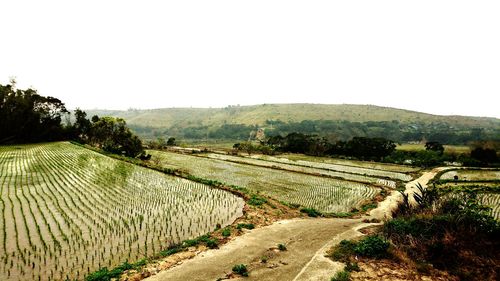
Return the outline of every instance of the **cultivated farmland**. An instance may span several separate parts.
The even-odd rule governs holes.
[[[376,183],[386,185],[395,189],[397,180],[404,181],[408,181],[412,179],[410,175],[402,173],[350,166],[303,161],[292,162],[282,158],[270,158],[274,160],[263,160],[256,158],[240,157],[234,156],[211,153],[206,155],[208,158],[224,160],[259,166],[266,167],[277,168],[286,170],[312,174],[324,175],[332,177],[336,177],[354,181],[358,181],[366,183]]]
[[[274,156],[264,155],[260,155],[256,154],[249,157],[270,161],[286,163],[293,164],[303,165],[307,166],[315,163],[320,164],[327,164],[345,166],[356,168],[363,168],[388,172],[388,171],[400,173],[405,173],[418,172],[421,168],[404,165],[391,164],[387,163],[374,162],[355,160],[334,158],[313,156],[306,155],[300,154],[282,154]]]
[[[466,169],[457,170],[449,171],[441,175],[440,180],[453,180],[456,175],[460,181],[496,181],[500,180],[500,170],[480,169],[476,170]]]
[[[235,163],[227,161],[168,152],[148,151],[153,155],[153,159],[157,159],[163,166],[182,170],[199,177],[220,181],[226,184],[247,188],[254,192],[260,193],[288,203],[298,204],[304,207],[311,207],[323,212],[345,212],[358,205],[363,201],[374,197],[380,189],[371,185],[343,180],[285,171],[279,171],[272,169],[250,165]]]
[[[442,174],[437,182],[437,186],[440,188],[452,191],[453,196],[458,196],[461,192],[468,191],[473,191],[477,192],[477,197],[482,204],[491,208],[491,214],[498,220],[500,217],[500,170],[496,169],[459,169],[448,171]],[[454,180],[456,176],[458,180]]]
[[[132,262],[155,253],[173,244],[213,231],[217,224],[228,225],[242,214],[243,200],[227,192],[183,179],[166,175],[107,157],[92,151],[67,143],[44,144],[0,147],[0,280],[41,280],[82,279],[88,272],[92,272],[101,267],[112,267],[127,260]]]

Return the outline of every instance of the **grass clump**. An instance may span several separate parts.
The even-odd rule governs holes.
[[[207,246],[207,247],[211,249],[218,248],[218,242],[214,239],[210,239],[205,242]]]
[[[244,264],[239,264],[234,266],[233,265],[232,271],[237,274],[247,277],[248,275],[248,270],[246,265]]]
[[[357,262],[352,262],[354,263],[348,262],[346,265],[345,270],[349,272],[355,271],[357,271],[355,272],[360,271],[360,268]]]
[[[376,258],[382,258],[387,256],[387,252],[390,244],[387,240],[383,239],[377,235],[368,236],[361,240],[355,245],[354,250],[355,253],[365,257]]]
[[[243,223],[239,223],[237,226],[237,229],[240,230],[244,228],[246,229],[250,229],[250,230],[255,228],[254,224],[251,223],[247,224]]]
[[[356,243],[352,241],[348,240],[342,240],[338,245],[334,247],[333,251],[330,256],[333,260],[341,262],[348,263],[350,262],[350,257],[354,255],[355,251]]]
[[[305,213],[310,217],[317,217],[322,216],[322,213],[317,210],[313,208],[302,208],[300,211],[300,212]]]
[[[250,205],[255,206],[260,206],[268,202],[267,201],[265,198],[256,195],[252,195],[248,201],[246,202]]]
[[[335,276],[330,279],[330,281],[349,281],[351,280],[349,271],[344,270],[342,271],[337,272]]]
[[[365,204],[361,206],[361,211],[363,212],[367,212],[369,210],[373,209],[377,207],[377,203],[367,203],[369,204]]]
[[[231,232],[229,228],[224,228],[226,229],[223,229],[222,233],[221,233],[223,237],[229,237],[231,234]]]

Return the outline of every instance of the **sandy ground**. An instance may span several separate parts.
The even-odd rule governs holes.
[[[362,235],[358,230],[371,224],[363,223],[359,219],[322,218],[318,219],[307,218],[280,221],[268,226],[249,231],[245,234],[234,239],[219,249],[206,251],[172,268],[146,279],[151,281],[186,280],[216,280],[231,277],[231,268],[237,264],[247,264],[251,275],[244,280],[291,280],[295,281],[316,280],[328,280],[344,265],[332,261],[326,257],[326,251],[344,239],[351,239]],[[393,191],[378,207],[370,212],[370,217],[382,220],[390,219],[392,210],[396,208],[402,197],[397,191]],[[406,184],[406,192],[411,194],[416,190],[415,186],[417,182],[424,186],[440,171],[447,168],[438,168],[424,174],[419,178]],[[287,244],[287,251],[281,251],[276,249],[279,243]],[[267,257],[267,261],[262,263],[262,257]]]

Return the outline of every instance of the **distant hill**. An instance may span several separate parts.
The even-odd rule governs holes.
[[[86,110],[91,115],[123,117],[129,124],[161,128],[175,126],[217,126],[228,123],[232,124],[263,125],[266,120],[280,120],[284,122],[300,122],[304,120],[326,120],[360,122],[375,121],[389,121],[396,120],[407,123],[418,122],[430,123],[435,122],[443,122],[453,125],[472,126],[486,128],[498,128],[500,124],[500,119],[487,117],[449,116],[436,115],[400,109],[370,105],[330,104],[265,104],[249,106],[231,106],[223,108],[167,108],[159,109],[118,111],[114,110]]]
[[[100,116],[111,116],[124,118],[131,127],[144,138],[152,138],[170,136],[193,139],[209,138],[230,139],[243,139],[248,138],[250,131],[260,128],[265,128],[267,133],[287,133],[293,131],[318,134],[335,134],[341,139],[347,139],[353,136],[380,136],[391,137],[398,141],[417,141],[423,138],[441,140],[445,143],[464,143],[471,140],[488,138],[500,139],[500,119],[485,117],[451,116],[442,116],[400,109],[370,105],[358,105],[342,104],[338,105],[320,104],[264,104],[249,106],[230,106],[223,108],[172,108],[141,110],[130,109],[125,111],[105,110],[86,110],[89,116],[96,114]]]

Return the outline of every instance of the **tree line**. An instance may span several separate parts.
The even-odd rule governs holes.
[[[260,153],[272,155],[285,152],[294,153],[300,153],[315,156],[342,157],[353,158],[361,160],[379,161],[388,163],[405,164],[424,167],[443,165],[449,162],[459,162],[466,166],[497,166],[500,164],[496,151],[497,142],[482,142],[476,143],[470,154],[464,153],[444,153],[445,149],[442,143],[435,141],[430,141],[425,144],[425,150],[409,151],[396,150],[396,145],[394,141],[382,138],[355,137],[347,141],[342,141],[330,142],[324,137],[320,137],[316,135],[310,135],[294,132],[284,136],[278,135],[269,137],[265,140],[258,143],[252,142],[243,142],[234,144],[233,148],[235,152],[242,151],[249,154],[254,153]]]
[[[144,154],[141,141],[127,126],[125,121],[119,118],[94,116],[89,120],[86,113],[78,108],[74,114],[75,121],[71,123],[71,114],[66,108],[63,102],[57,98],[40,96],[35,89],[17,89],[13,79],[8,85],[0,85],[0,144],[42,142],[51,141],[74,140],[95,146],[112,153],[120,154],[130,157],[134,157]]]
[[[427,123],[423,122],[389,121],[378,121],[356,122],[341,120],[304,120],[300,122],[285,122],[278,120],[268,120],[263,124],[257,125],[235,124],[223,124],[219,126],[195,126],[183,127],[176,125],[169,128],[162,128],[143,126],[137,124],[131,125],[132,129],[145,139],[153,139],[166,136],[175,136],[179,138],[195,140],[204,139],[212,139],[240,141],[248,140],[251,132],[263,127],[267,136],[284,135],[296,132],[311,135],[317,135],[325,137],[331,141],[341,140],[346,142],[354,137],[361,137],[374,138],[388,136],[394,141],[398,143],[427,140],[431,140],[447,144],[466,144],[470,142],[484,140],[493,140],[500,141],[500,128],[480,128],[463,125],[454,125],[443,122]]]
[[[238,143],[233,146],[235,149],[244,150],[250,152],[259,150],[266,153],[281,152],[300,153],[309,155],[320,156],[344,156],[353,157],[364,160],[371,160],[380,161],[385,157],[391,154],[396,148],[394,141],[382,138],[355,137],[348,141],[338,141],[333,143],[328,141],[325,137],[320,137],[316,135],[309,135],[295,132],[284,136],[278,135],[267,138],[265,141],[261,142],[259,146],[254,146],[249,143]]]

